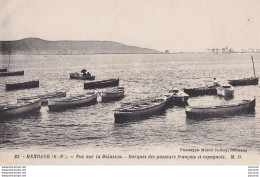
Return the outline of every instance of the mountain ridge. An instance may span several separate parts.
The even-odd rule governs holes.
[[[126,45],[118,42],[110,41],[103,41],[93,40],[89,41],[73,40],[64,40],[50,41],[38,38],[24,38],[24,39],[8,41],[0,41],[0,54],[40,54],[44,55],[53,54],[65,55],[76,54],[145,54],[162,53],[162,52],[152,49]]]

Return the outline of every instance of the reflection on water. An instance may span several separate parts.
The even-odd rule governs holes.
[[[204,86],[212,83],[214,76],[220,80],[249,77],[253,76],[252,65],[249,54],[212,55],[208,54],[180,54],[176,55],[99,55],[77,56],[11,56],[10,70],[25,70],[25,76],[0,77],[0,103],[13,102],[19,97],[34,95],[40,93],[66,89],[68,96],[87,92],[83,88],[83,81],[69,79],[69,73],[86,68],[91,74],[96,76],[96,80],[120,77],[120,85],[126,88],[125,97],[121,100],[105,103],[100,102],[100,96],[97,104],[56,112],[50,112],[47,106],[42,106],[40,112],[23,117],[0,120],[0,149],[22,149],[27,148],[50,149],[70,149],[103,148],[110,150],[117,148],[125,150],[138,149],[151,150],[157,147],[174,148],[179,146],[188,147],[203,146],[253,148],[260,148],[260,125],[259,86],[235,87],[235,96],[231,99],[226,99],[216,96],[209,96],[193,97],[188,100],[189,105],[197,106],[201,105],[205,106],[235,102],[241,99],[250,99],[256,96],[256,104],[255,113],[221,118],[214,118],[202,120],[187,120],[184,107],[170,107],[162,114],[152,116],[143,120],[118,124],[114,122],[113,110],[119,107],[124,102],[130,102],[167,93],[170,88],[187,88]],[[40,88],[20,90],[5,92],[5,83],[40,79]],[[255,54],[255,61],[256,73],[260,72],[260,54]],[[0,56],[0,60],[3,67],[8,65],[8,56]]]

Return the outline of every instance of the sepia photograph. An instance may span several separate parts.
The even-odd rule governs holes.
[[[0,165],[182,165],[233,165],[260,166],[260,88],[258,83],[260,72],[260,0],[254,0],[133,0],[0,0]]]

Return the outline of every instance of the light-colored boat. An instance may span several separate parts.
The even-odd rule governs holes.
[[[105,102],[112,101],[120,99],[124,97],[125,88],[123,87],[116,87],[114,88],[106,89],[106,90],[101,92],[102,102]]]
[[[143,118],[153,114],[157,114],[161,111],[167,108],[165,107],[170,103],[172,99],[172,95],[164,95],[166,96],[151,99],[143,100],[139,102],[131,103],[127,103],[123,104],[120,108],[118,108],[115,110],[114,111],[115,122],[118,123],[130,121],[138,120],[141,118]]]
[[[69,97],[60,98],[56,99],[49,99],[48,102],[48,108],[51,110],[58,110],[63,109],[76,107],[91,104],[97,102],[97,94],[99,93],[91,92],[87,92],[86,94],[73,96]]]
[[[168,92],[173,94],[172,97],[172,101],[174,105],[186,105],[187,103],[187,101],[189,97],[190,96],[183,91],[178,89],[173,88],[175,89],[172,89]]]
[[[18,115],[24,114],[30,112],[39,111],[41,107],[41,100],[39,99],[36,99],[32,100],[22,101],[15,104],[10,104],[0,105],[0,117],[2,118],[6,118]]]
[[[43,104],[47,104],[48,103],[48,99],[52,99],[57,98],[66,97],[66,90],[61,90],[63,91],[50,92],[43,94],[36,95],[28,97],[24,97],[18,98],[18,101],[25,101],[35,99],[39,99],[37,98],[41,99],[41,103]]]
[[[186,114],[187,116],[192,118],[207,117],[214,117],[231,115],[235,115],[237,114],[250,112],[254,111],[255,107],[255,99],[251,100],[243,100],[238,103],[229,104],[223,105],[214,106],[204,107],[198,107],[190,106],[186,107]]]
[[[222,84],[218,87],[217,88],[217,94],[220,96],[229,97],[233,97],[234,95],[234,87],[232,85],[228,84]]]

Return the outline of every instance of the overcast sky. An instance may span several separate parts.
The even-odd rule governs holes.
[[[184,51],[205,51],[206,48],[220,48],[228,46],[238,50],[252,48],[260,48],[260,0],[44,0],[0,0],[0,40],[15,40],[30,37],[37,37],[48,40],[108,40],[141,47],[151,48],[163,51],[168,48],[171,52]]]

